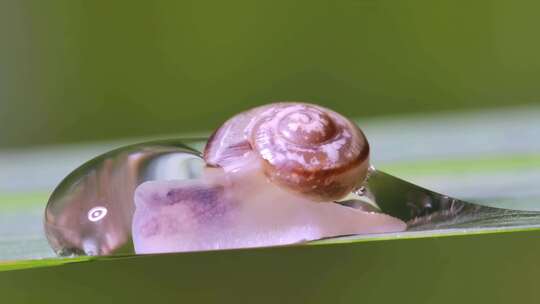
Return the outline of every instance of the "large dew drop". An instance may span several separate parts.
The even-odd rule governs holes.
[[[134,210],[134,190],[143,182],[153,180],[187,180],[199,177],[204,164],[199,152],[178,141],[160,141],[128,146],[106,153],[87,162],[67,176],[56,188],[50,198],[46,208],[44,225],[47,238],[54,251],[61,256],[86,255],[106,255],[116,253],[134,253],[131,238],[131,227]]]

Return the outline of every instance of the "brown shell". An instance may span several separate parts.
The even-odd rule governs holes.
[[[256,108],[233,117],[214,133],[205,149],[204,158],[210,166],[225,166],[242,160],[244,154],[253,151],[260,156],[264,173],[272,182],[318,201],[327,201],[340,199],[360,185],[366,177],[369,165],[369,145],[362,131],[352,122],[338,113],[319,106],[303,103],[277,103]]]

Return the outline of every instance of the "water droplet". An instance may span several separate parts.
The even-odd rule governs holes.
[[[364,186],[360,186],[362,187],[357,188],[353,193],[359,196],[364,196],[367,190],[368,189]]]
[[[57,254],[62,256],[89,255],[101,255],[119,252],[133,253],[133,246],[131,240],[131,223],[134,210],[133,193],[137,186],[146,181],[155,180],[181,180],[198,178],[201,174],[204,163],[198,151],[178,141],[163,141],[159,142],[151,142],[124,147],[104,154],[93,159],[76,169],[63,180],[54,191],[50,198],[45,211],[45,230],[49,243]]]

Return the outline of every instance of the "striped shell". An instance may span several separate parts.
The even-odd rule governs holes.
[[[338,113],[320,106],[304,103],[283,102],[262,106],[239,114],[230,119],[212,135],[204,151],[204,158],[209,166],[226,168],[242,166],[248,153],[256,153],[261,161],[263,171],[270,181],[288,189],[317,201],[328,201],[340,199],[359,186],[365,180],[369,165],[369,145],[362,131],[352,122]]]

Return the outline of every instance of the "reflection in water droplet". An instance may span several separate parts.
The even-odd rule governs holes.
[[[133,248],[131,240],[131,223],[134,210],[133,193],[138,185],[148,180],[185,180],[199,177],[204,164],[198,151],[178,141],[160,141],[128,146],[106,153],[91,160],[75,170],[62,181],[50,197],[45,214],[45,230],[49,243],[58,255],[69,256],[84,254],[89,255],[102,255],[122,251],[132,254]]]
[[[102,219],[106,216],[108,211],[107,208],[99,206],[91,209],[90,210],[88,213],[88,219],[92,222],[96,222]]]

